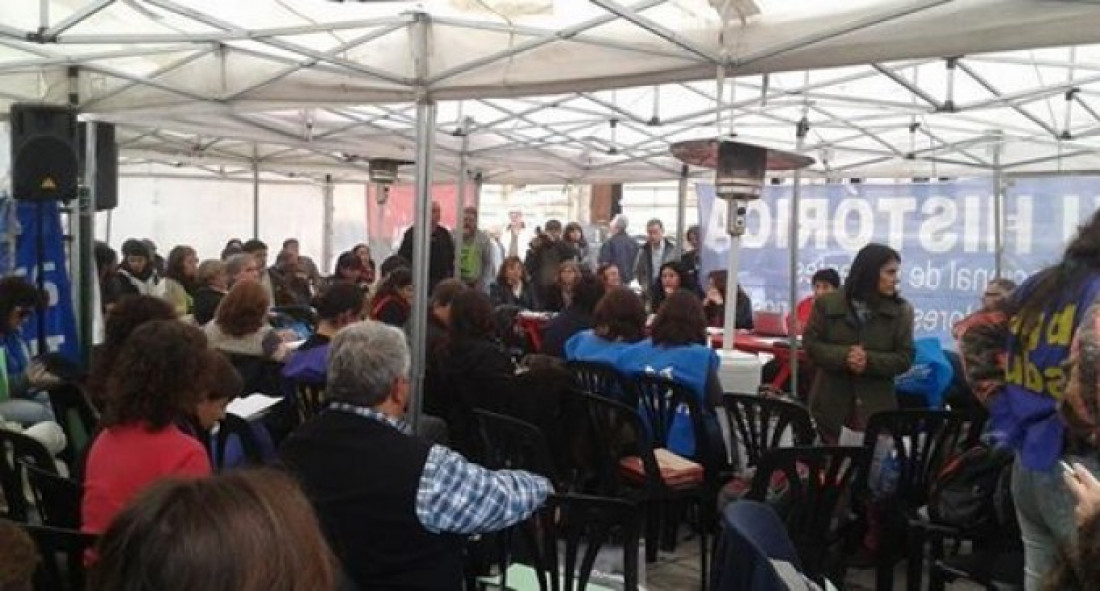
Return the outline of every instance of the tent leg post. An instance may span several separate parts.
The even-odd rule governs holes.
[[[426,332],[428,317],[429,277],[429,254],[432,226],[430,215],[431,207],[431,186],[432,158],[436,112],[436,105],[427,99],[417,103],[416,162],[416,190],[413,259],[413,283],[415,290],[411,315],[411,393],[407,415],[409,423],[414,431],[418,428],[422,406],[424,378],[426,359]]]

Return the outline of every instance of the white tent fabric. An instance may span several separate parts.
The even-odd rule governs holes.
[[[421,2],[336,3],[317,0],[5,0],[0,5],[0,109],[14,101],[74,102],[85,115],[121,124],[124,162],[201,166],[214,175],[250,174],[253,162],[274,173],[365,177],[364,157],[412,158],[416,99],[441,101],[436,142],[437,179],[457,174],[461,155],[490,182],[595,182],[673,178],[680,168],[667,154],[668,142],[733,130],[746,140],[793,148],[795,126],[804,116],[812,129],[807,140],[819,176],[947,176],[985,173],[1000,166],[1010,171],[1098,169],[1095,138],[1100,135],[1100,54],[1099,3],[1082,0],[715,0],[643,0],[629,6],[610,0],[428,0]]]

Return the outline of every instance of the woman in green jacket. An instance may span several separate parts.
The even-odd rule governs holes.
[[[810,393],[810,407],[822,437],[828,443],[836,442],[844,425],[860,432],[864,429],[868,418],[875,413],[897,408],[893,378],[909,369],[914,356],[913,335],[913,308],[898,295],[900,256],[893,248],[872,242],[860,250],[853,262],[843,289],[817,298],[803,337],[806,351],[816,370]]]

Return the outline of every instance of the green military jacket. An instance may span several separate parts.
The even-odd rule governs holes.
[[[842,290],[816,298],[810,319],[803,335],[803,344],[817,371],[810,394],[817,399],[815,407],[829,406],[830,398],[839,401],[855,397],[868,414],[895,407],[894,378],[910,368],[914,355],[913,332],[914,313],[911,305],[902,298],[881,300],[874,305],[869,319],[862,327]],[[860,343],[867,352],[867,369],[860,375],[852,373],[846,365],[846,358],[850,347]]]

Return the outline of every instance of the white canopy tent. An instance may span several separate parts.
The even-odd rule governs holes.
[[[123,155],[126,162],[197,165],[216,175],[282,173],[363,176],[365,159],[390,156],[417,161],[418,227],[428,227],[427,203],[433,170],[463,179],[467,170],[479,170],[488,182],[604,182],[675,177],[680,169],[666,149],[674,141],[734,131],[742,140],[807,151],[819,161],[811,173],[823,176],[948,176],[1005,171],[1098,169],[1100,66],[1100,2],[1083,0],[783,0],[646,0],[627,6],[612,0],[440,0],[346,4],[309,0],[7,0],[0,5],[0,109],[17,100],[70,104],[88,118],[121,124]],[[422,231],[414,256],[417,285],[426,285],[427,233]],[[426,297],[416,298],[412,342],[423,345]],[[414,385],[422,376],[423,346],[414,347]],[[799,124],[810,135],[796,139]]]
[[[413,157],[417,99],[439,103],[435,166],[442,178],[455,176],[464,151],[469,168],[481,170],[487,182],[601,182],[675,178],[680,167],[667,155],[667,143],[733,129],[742,139],[792,149],[796,123],[805,117],[811,128],[805,147],[820,163],[809,173],[825,176],[950,176],[988,173],[995,167],[986,145],[1001,144],[1001,168],[1012,171],[1094,169],[1100,125],[1100,49],[1086,44],[1100,42],[1100,3],[1081,0],[850,0],[837,4],[803,0],[647,0],[627,7],[612,0],[512,0],[336,3],[319,0],[7,0],[0,5],[0,111],[11,101],[71,102],[87,116],[122,124],[123,161],[197,164],[216,174],[251,174],[254,162],[271,172],[365,178],[364,157]]]

